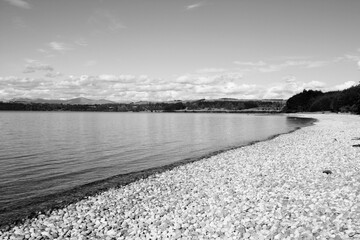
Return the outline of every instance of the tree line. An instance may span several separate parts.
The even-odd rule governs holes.
[[[360,114],[360,84],[341,91],[336,91],[326,92],[311,90],[306,90],[289,98],[284,109],[287,112],[313,112],[320,111],[343,112],[348,112],[358,114]]]
[[[13,102],[0,102],[0,110],[36,111],[91,111],[114,112],[163,112],[186,111],[239,111],[250,110],[268,112],[266,111],[275,112],[280,112],[285,105],[285,101],[263,101],[259,100],[249,101],[244,100],[228,101],[208,100],[203,99],[195,101],[181,101],[169,103],[164,102],[130,103],[99,104],[91,105],[87,104],[83,105],[77,104],[47,103],[35,103]]]

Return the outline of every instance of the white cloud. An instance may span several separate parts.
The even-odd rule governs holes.
[[[106,74],[101,74],[103,75],[99,75],[99,80],[113,81],[117,81],[121,79],[121,78],[116,77],[118,76]]]
[[[202,68],[204,69],[200,69],[196,71],[197,73],[202,74],[206,74],[221,73],[226,71],[226,70],[222,68]]]
[[[53,41],[48,44],[50,48],[56,51],[62,52],[70,50],[72,50],[72,48],[67,44],[60,42]]]
[[[347,88],[356,83],[351,81],[332,87],[320,81],[313,81],[303,82],[296,79],[295,76],[286,76],[279,82],[272,82],[267,86],[262,86],[248,82],[243,78],[241,73],[235,72],[227,72],[207,75],[197,74],[190,74],[177,77],[175,80],[171,81],[163,79],[151,78],[145,75],[123,75],[103,74],[95,76],[88,75],[70,76],[64,76],[59,73],[52,70],[48,71],[44,65],[40,66],[38,61],[27,58],[27,64],[41,68],[35,71],[44,71],[46,77],[42,78],[21,78],[12,76],[0,78],[0,88],[4,93],[1,98],[28,96],[33,98],[37,97],[44,98],[59,98],[66,99],[81,96],[94,99],[100,99],[102,98],[117,101],[126,101],[157,100],[162,101],[180,99],[220,98],[225,97],[243,99],[252,99],[271,98],[286,99],[306,89],[310,89],[326,91]]]
[[[23,0],[3,0],[9,3],[14,6],[26,9],[30,9],[31,7],[29,3]]]
[[[254,62],[234,61],[233,63],[237,65],[247,67],[247,69],[243,69],[243,71],[247,71],[247,72],[251,71],[267,73],[268,72],[276,72],[289,68],[294,67],[299,68],[315,68],[322,67],[327,65],[332,62],[330,61],[302,60],[286,60],[288,61],[277,63],[272,63],[261,61]]]
[[[304,89],[309,90],[319,90],[325,92],[330,91],[334,91],[343,90],[351,87],[357,84],[353,81],[348,81],[344,83],[338,85],[332,86],[327,87],[326,83],[319,81],[302,82],[300,81],[293,81],[291,82],[279,83],[269,88],[263,96],[263,98],[278,98],[287,99],[292,96],[303,91]]]
[[[122,29],[125,29],[126,28],[121,21],[114,16],[110,15],[108,16],[107,17],[108,21],[109,21],[108,25],[108,29],[112,32],[116,32]]]
[[[49,72],[54,71],[54,68],[48,64],[43,63],[36,60],[30,59],[26,59],[27,64],[25,66],[25,70],[24,68],[23,73],[33,73],[38,71],[42,71]]]
[[[345,59],[353,61],[360,61],[360,56],[347,54],[343,57],[345,57]]]
[[[355,85],[356,83],[353,81],[348,81],[342,84],[337,85],[328,89],[330,91],[338,91],[346,89],[351,87]]]
[[[97,65],[97,61],[95,60],[87,60],[89,61],[85,62],[84,66],[89,67],[91,67]]]
[[[337,61],[341,61],[346,60],[351,61],[356,63],[356,65],[360,71],[360,56],[356,55],[346,54],[342,57],[338,57],[337,60]]]
[[[30,63],[40,62],[38,60],[26,58],[27,59],[24,59],[26,63],[32,64]]]
[[[202,2],[198,2],[200,3],[196,3],[191,5],[186,6],[187,11],[188,10],[191,10],[197,8],[198,8],[204,5],[204,3]]]
[[[251,62],[250,62],[234,61],[234,64],[242,66],[248,66],[252,67],[265,66],[268,64],[263,61]]]
[[[80,46],[84,47],[88,46],[88,43],[83,39],[79,39],[75,41],[75,45],[76,44]]]
[[[306,60],[303,60],[299,61],[288,61],[278,64],[273,64],[258,68],[258,71],[263,72],[275,72],[291,67],[296,67],[311,68],[315,68],[324,66],[328,64],[328,62],[324,61],[314,61]]]
[[[40,48],[36,50],[38,51],[38,52],[46,54],[49,52],[44,49]]]
[[[126,27],[118,17],[114,14],[109,11],[105,10],[97,10],[94,15],[89,18],[88,22],[93,25],[100,31],[104,29],[108,30],[110,32],[115,33],[121,30],[126,28]]]
[[[236,73],[230,74],[225,74],[208,77],[204,76],[183,76],[178,78],[178,81],[167,81],[163,79],[150,78],[144,75],[137,76],[133,75],[116,75],[106,74],[95,76],[84,75],[64,77],[57,73],[51,72],[44,79],[26,78],[7,78],[6,83],[11,83],[11,88],[3,81],[0,82],[0,88],[5,88],[9,92],[22,96],[26,95],[29,96],[30,92],[36,97],[40,97],[47,98],[51,92],[53,98],[68,98],[82,96],[96,99],[105,98],[110,100],[121,101],[158,100],[190,99],[203,98],[236,97],[247,98],[251,95],[257,95],[257,85],[247,84],[240,84],[236,83],[240,76]],[[59,78],[54,80],[53,76]]]
[[[63,75],[61,74],[63,73],[57,72],[48,72],[43,76],[51,78],[57,78]]]
[[[278,57],[273,57],[270,59],[275,60],[282,60],[280,61],[289,60],[307,60],[312,59],[315,57],[313,56],[276,56]]]
[[[46,97],[46,92],[49,93],[52,85],[52,81],[47,81],[46,79],[38,78],[22,78],[11,76],[7,77],[0,77],[0,89],[2,89],[2,97],[9,99],[21,97],[37,98],[42,97]]]
[[[35,50],[39,52],[42,54],[43,54],[43,56],[50,58],[51,57],[55,57],[55,55],[51,54],[50,51],[47,50],[42,48],[39,48]]]
[[[295,82],[296,81],[296,77],[294,76],[286,76],[282,79],[286,82]]]
[[[214,84],[216,85],[225,83],[229,81],[235,81],[239,80],[243,78],[243,74],[242,73],[234,72],[235,73],[230,72],[228,73],[224,73],[216,75],[212,75],[208,76],[204,75],[187,75],[179,76],[175,81],[178,83],[186,84],[201,85]]]
[[[275,84],[267,89],[263,96],[263,98],[268,99],[287,99],[296,94],[301,92],[305,89],[320,90],[325,90],[326,83],[318,81],[314,81],[306,82],[296,81],[295,77],[291,76],[291,82],[290,80],[289,82],[287,77],[284,78],[285,82]]]
[[[321,90],[325,88],[326,84],[324,82],[316,81],[310,81],[312,82],[305,83],[303,87],[305,88],[303,89],[319,90]]]
[[[323,67],[328,65],[345,61],[350,61],[355,62],[358,68],[360,69],[360,56],[352,54],[346,54],[339,57],[333,57],[332,59],[322,60],[312,60],[310,56],[308,57],[304,56],[304,57],[298,56],[300,57],[282,57],[274,58],[267,62],[263,61],[234,61],[233,63],[241,67],[247,67],[239,70],[243,72],[259,72],[266,73],[277,72],[291,68],[298,68],[307,69],[318,68]],[[279,60],[283,60],[280,63]]]
[[[263,98],[268,99],[284,99],[288,98],[297,93],[302,91],[303,89],[302,84],[296,83],[297,82],[293,82],[289,83],[284,83],[278,84],[267,89],[267,90],[263,96]]]

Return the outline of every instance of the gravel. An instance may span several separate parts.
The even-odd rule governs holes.
[[[322,114],[314,115],[305,114],[304,116],[320,119],[312,126],[306,127],[289,134],[279,136],[274,139],[229,151],[155,175],[143,180],[84,199],[63,209],[54,210],[46,215],[42,214],[19,225],[0,233],[0,239],[337,239],[360,239],[360,149],[352,146],[360,143],[360,117],[353,115]]]

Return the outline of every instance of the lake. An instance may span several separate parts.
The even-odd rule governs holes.
[[[202,113],[116,113],[94,112],[19,112],[1,111],[0,116],[0,225],[27,215],[37,206],[56,199],[47,197],[56,194],[60,194],[77,187],[86,185],[91,189],[91,183],[120,175],[162,166],[187,159],[197,159],[205,155],[218,151],[248,144],[254,141],[265,140],[275,135],[288,132],[310,123],[309,120],[278,115]]]

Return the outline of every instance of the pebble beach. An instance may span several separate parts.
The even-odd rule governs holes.
[[[360,239],[360,116],[340,114],[295,114],[291,116],[314,118],[318,120],[314,124],[291,133],[278,136],[270,140],[235,149],[163,172],[118,188],[109,190],[67,206],[25,221],[19,225],[0,230],[0,239],[183,239]]]

